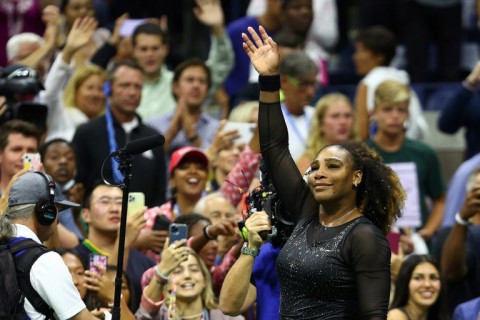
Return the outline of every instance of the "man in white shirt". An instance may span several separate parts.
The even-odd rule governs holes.
[[[56,231],[58,219],[58,211],[55,205],[74,206],[79,205],[68,201],[55,201],[55,185],[48,175],[38,172],[27,172],[16,179],[11,186],[8,196],[8,207],[0,218],[0,243],[5,243],[14,238],[24,238],[31,239],[40,244],[50,238]],[[30,281],[34,289],[40,296],[53,310],[57,319],[94,319],[83,302],[78,291],[75,286],[69,271],[60,255],[51,251],[42,255],[33,263],[30,273]],[[25,312],[30,319],[45,319],[44,315],[37,311],[26,298],[24,305]]]
[[[312,118],[314,113],[314,109],[310,104],[316,93],[317,87],[317,82],[316,78],[318,69],[314,61],[309,58],[303,51],[293,51],[284,57],[280,64],[279,70],[281,79],[282,99],[282,110],[287,126],[289,138],[289,148],[293,159],[297,159],[303,154],[305,150]]]

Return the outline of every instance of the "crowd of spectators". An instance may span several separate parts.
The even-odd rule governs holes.
[[[117,263],[124,266],[125,293],[121,296],[127,319],[275,319],[279,316],[272,308],[278,307],[278,284],[276,278],[261,277],[262,271],[272,273],[280,247],[269,242],[253,268],[252,278],[259,279],[255,293],[248,292],[238,306],[221,309],[222,283],[237,260],[244,242],[236,222],[245,220],[244,195],[259,185],[266,172],[261,172],[261,150],[256,126],[258,115],[258,75],[244,51],[242,33],[263,26],[280,47],[281,108],[289,133],[289,151],[301,173],[307,172],[319,149],[326,145],[348,141],[364,141],[394,169],[407,193],[407,201],[402,216],[392,227],[392,233],[400,233],[399,252],[392,253],[392,320],[408,311],[424,315],[434,311],[437,318],[465,319],[480,312],[479,289],[480,161],[480,61],[467,66],[460,61],[467,43],[474,43],[478,51],[473,60],[480,60],[480,24],[480,1],[444,0],[381,1],[259,0],[228,1],[214,0],[165,1],[89,0],[1,0],[0,5],[0,93],[0,194],[5,195],[12,177],[23,169],[23,154],[39,152],[42,164],[39,168],[54,180],[63,198],[82,205],[68,208],[60,213],[57,234],[46,243],[58,251],[69,268],[80,295],[90,310],[112,308],[114,282],[111,277]],[[166,143],[133,157],[130,191],[144,193],[146,208],[128,215],[124,261],[117,261],[123,178],[116,160],[107,156],[129,142],[162,133]],[[465,127],[465,161],[447,182],[435,150],[425,142],[432,129],[453,133]],[[425,100],[418,94],[418,84],[448,82],[454,92],[443,102],[437,129],[428,125],[423,113]],[[189,225],[188,248],[179,243],[165,243],[168,231],[156,229],[158,217]],[[418,302],[408,285],[412,282],[430,282],[435,296],[427,307],[411,309]],[[89,254],[107,255],[109,264],[100,274],[89,271]],[[416,277],[419,265],[436,279],[419,281]],[[448,310],[435,308],[447,298]]]

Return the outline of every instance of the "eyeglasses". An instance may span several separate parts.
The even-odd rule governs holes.
[[[308,88],[309,87],[313,87],[316,91],[319,87],[319,83],[316,81],[300,80],[291,76],[286,76],[286,80],[291,84],[302,90],[304,90]]]
[[[122,198],[101,197],[101,198],[96,201],[96,203],[101,205],[102,206],[114,205],[121,206],[122,204]]]

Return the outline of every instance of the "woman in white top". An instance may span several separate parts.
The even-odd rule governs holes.
[[[71,141],[78,125],[86,122],[94,118],[103,112],[105,105],[105,95],[103,91],[103,85],[107,78],[106,72],[98,66],[88,65],[74,69],[71,62],[74,54],[85,45],[87,44],[96,27],[96,21],[92,18],[85,18],[76,20],[68,36],[65,47],[55,60],[45,80],[45,91],[42,92],[40,98],[49,108],[47,119],[48,132],[46,141],[56,138],[62,138],[68,141]]]

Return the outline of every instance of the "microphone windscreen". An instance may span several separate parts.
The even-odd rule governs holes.
[[[125,153],[129,154],[134,155],[145,152],[146,151],[162,145],[164,144],[165,140],[164,136],[163,136],[159,134],[159,135],[150,136],[145,138],[134,140],[128,143],[125,148]]]

